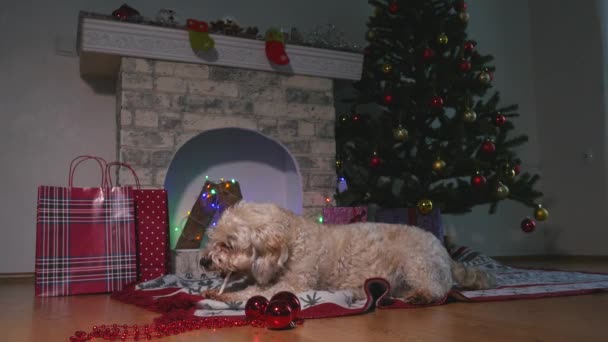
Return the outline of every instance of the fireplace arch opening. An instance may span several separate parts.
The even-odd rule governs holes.
[[[222,128],[203,132],[192,138],[177,150],[168,168],[163,188],[168,189],[169,203],[169,215],[171,227],[171,246],[174,247],[179,237],[180,230],[175,228],[180,226],[195,202],[207,177],[212,181],[218,181],[222,178],[227,179],[234,179],[239,182],[244,200],[276,203],[301,215],[303,208],[303,191],[301,175],[296,160],[284,145],[258,132],[240,128]]]

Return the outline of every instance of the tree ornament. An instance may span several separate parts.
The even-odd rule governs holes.
[[[478,189],[483,187],[487,182],[486,178],[479,172],[477,172],[476,175],[471,178],[471,183],[474,187]]]
[[[510,193],[509,188],[505,185],[500,182],[499,183],[496,189],[496,194],[497,198],[502,199],[504,199],[508,197]]]
[[[470,17],[469,13],[464,11],[463,11],[458,14],[459,18],[462,22],[467,23],[469,21]]]
[[[513,168],[514,172],[515,170],[515,175],[519,175],[521,171],[521,167],[520,164],[516,164]]]
[[[511,180],[512,179],[516,176],[515,170],[509,165],[508,164],[504,166],[503,170],[503,174],[504,178]]]
[[[376,34],[374,30],[369,30],[367,34],[367,36],[369,40],[373,40],[375,38]]]
[[[403,127],[400,125],[393,129],[393,136],[395,140],[400,141],[404,141],[408,139],[409,132]]]
[[[462,60],[459,64],[459,69],[464,72],[466,72],[470,71],[472,66],[470,61],[466,60]]]
[[[506,116],[499,113],[494,117],[494,123],[497,127],[501,127],[502,126],[506,123],[507,119]]]
[[[389,12],[392,14],[396,14],[398,12],[399,8],[399,7],[396,1],[392,1],[394,2],[391,2],[388,8]]]
[[[469,109],[465,111],[463,115],[463,120],[468,123],[471,123],[475,121],[477,117],[477,116],[474,110]]]
[[[301,304],[297,296],[291,292],[285,291],[277,293],[271,297],[270,302],[278,300],[282,300],[288,303],[291,309],[292,317],[294,319],[298,318],[301,311]]]
[[[445,161],[444,161],[439,158],[438,159],[434,161],[432,165],[432,169],[437,172],[441,172],[445,167],[446,165]]]
[[[343,162],[341,159],[338,159],[335,161],[336,167],[337,168],[339,169],[342,168]]]
[[[385,104],[391,104],[393,102],[393,98],[392,94],[388,93],[383,96],[383,100]]]
[[[246,303],[245,308],[245,314],[247,319],[252,320],[256,320],[262,318],[268,306],[269,302],[265,297],[257,295],[259,296],[254,296],[250,298]]]
[[[420,212],[424,215],[426,215],[430,213],[433,209],[433,202],[429,199],[421,199],[417,204],[417,206]]]
[[[386,74],[389,74],[393,69],[393,68],[392,64],[388,63],[384,63],[382,67],[382,71]]]
[[[534,217],[539,221],[544,221],[548,218],[549,214],[548,210],[545,208],[540,204],[538,204],[537,207],[534,212]]]
[[[478,75],[478,79],[481,83],[486,84],[490,83],[490,82],[492,79],[491,74],[485,71],[483,71]]]
[[[276,300],[270,302],[265,311],[265,315],[266,326],[270,329],[283,329],[287,328],[291,326],[292,318],[292,311],[290,306],[288,302],[283,300]]]
[[[376,167],[380,165],[381,163],[381,159],[374,151],[374,153],[370,160],[370,166],[372,167]]]
[[[456,1],[455,1],[453,6],[456,11],[466,11],[467,7],[467,5],[465,1],[463,0],[458,0]]]
[[[445,33],[441,33],[437,38],[437,42],[441,45],[447,45],[449,40],[447,35]]]
[[[423,59],[428,62],[429,61],[431,61],[435,56],[435,52],[434,50],[430,48],[426,48],[423,52]]]
[[[475,43],[472,41],[466,41],[463,46],[466,53],[472,53],[475,48]]]
[[[535,221],[528,217],[521,221],[521,228],[524,232],[529,233],[530,233],[535,230],[536,225]]]
[[[442,97],[440,96],[434,96],[431,101],[430,106],[436,108],[442,108],[444,105],[444,101]]]
[[[279,30],[275,28],[271,28],[266,31],[265,37],[265,50],[267,58],[273,63],[279,65],[287,65],[290,61],[287,55],[285,50],[284,37],[283,33]]]
[[[481,148],[482,150],[485,154],[491,154],[495,152],[496,148],[496,147],[493,141],[492,141],[488,139],[482,144]]]
[[[213,48],[214,48],[214,40],[209,36],[208,29],[208,24],[204,21],[200,21],[193,19],[187,19],[187,27],[189,34],[189,39],[191,46],[192,50],[196,52],[205,52]]]

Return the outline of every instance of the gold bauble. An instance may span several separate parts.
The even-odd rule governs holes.
[[[375,31],[371,30],[369,32],[368,30],[367,37],[370,39],[374,39],[376,35]]]
[[[459,13],[459,17],[461,21],[467,23],[469,21],[470,17],[469,13],[464,11]]]
[[[539,221],[543,221],[547,219],[549,215],[549,214],[548,210],[544,208],[540,205],[538,205],[534,212],[534,217]]]
[[[343,163],[341,159],[337,159],[335,162],[337,168],[341,168],[343,164]]]
[[[491,77],[490,74],[484,71],[480,73],[478,77],[479,81],[485,84],[489,83],[491,81]]]
[[[445,45],[449,42],[448,37],[445,33],[441,33],[437,38],[437,42],[442,45]]]
[[[392,64],[388,63],[385,63],[382,67],[382,71],[386,74],[390,73],[391,72],[393,68]]]
[[[500,182],[498,186],[496,189],[496,196],[500,199],[504,199],[508,197],[510,192],[508,187],[505,185],[501,183]]]
[[[446,165],[445,161],[441,160],[442,159],[438,159],[433,162],[432,167],[434,171],[438,172],[442,171],[445,167]]]
[[[427,199],[422,199],[424,200],[420,200],[417,204],[417,206],[420,212],[424,215],[429,214],[433,209],[433,204],[431,200]]]
[[[408,139],[409,134],[407,130],[403,127],[400,124],[399,126],[393,129],[393,136],[395,140],[400,141],[404,141]]]
[[[468,123],[471,123],[475,121],[477,116],[475,112],[475,111],[468,109],[470,110],[465,111],[463,115],[463,120]]]
[[[516,173],[516,172],[513,168],[507,167],[506,167],[503,173],[504,173],[504,177],[508,179],[513,179],[515,177]]]

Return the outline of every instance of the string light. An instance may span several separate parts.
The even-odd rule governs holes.
[[[325,199],[326,203],[330,203],[331,202],[331,198],[330,197],[326,197]]]
[[[230,188],[230,183],[226,183],[225,186],[226,188]]]
[[[319,216],[318,221],[320,222],[318,223],[323,223],[324,219],[323,220],[323,216]]]
[[[215,195],[216,193],[215,189],[211,189],[211,191],[210,191],[212,195]]]
[[[191,213],[189,210],[187,213],[188,217]]]
[[[236,183],[235,179],[233,179],[235,178],[231,179],[231,181],[233,184]]]
[[[205,179],[208,180],[209,178],[208,174],[207,176],[206,174]]]

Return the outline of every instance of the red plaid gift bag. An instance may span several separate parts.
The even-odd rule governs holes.
[[[131,166],[125,163],[119,162],[112,162],[107,165],[107,178],[110,185],[112,184],[109,170],[113,166],[120,166],[128,168],[132,173],[135,179],[136,187],[133,191],[134,195],[137,239],[137,279],[140,281],[145,281],[157,278],[170,273],[169,231],[168,218],[168,202],[166,189],[141,189],[138,176]]]
[[[127,187],[107,187],[105,182],[104,161],[100,157],[82,156],[73,160],[70,166],[68,187],[56,186],[39,186],[38,191],[36,239],[35,286],[35,294],[42,297],[114,292],[136,279],[136,254],[133,192]],[[88,159],[96,160],[102,170],[101,187],[73,187],[74,172],[79,164]]]
[[[358,222],[367,222],[367,207],[323,207],[323,222],[326,224],[346,224]]]

